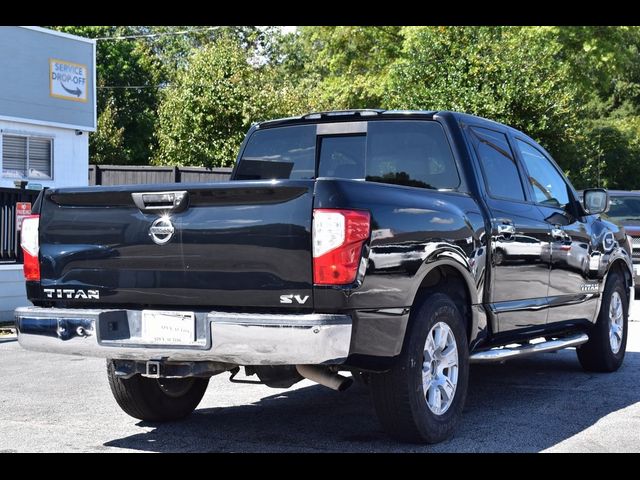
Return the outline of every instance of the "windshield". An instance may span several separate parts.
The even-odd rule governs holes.
[[[640,222],[640,196],[612,196],[610,199],[610,209],[605,215],[607,219],[618,222],[631,221],[635,221]]]

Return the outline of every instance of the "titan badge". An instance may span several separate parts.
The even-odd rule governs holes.
[[[149,235],[154,243],[159,245],[163,245],[169,242],[175,233],[175,229],[172,223],[169,218],[164,216],[155,220],[152,224],[149,230]]]
[[[61,299],[100,299],[100,294],[99,290],[91,289],[87,290],[77,289],[71,289],[43,288],[43,291],[47,298],[52,299],[52,298]]]

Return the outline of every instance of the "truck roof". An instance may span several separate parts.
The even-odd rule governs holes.
[[[256,129],[270,128],[279,126],[350,121],[388,120],[393,119],[399,120],[406,119],[432,119],[437,116],[443,118],[448,118],[459,123],[466,123],[489,128],[496,128],[509,131],[514,134],[532,141],[538,145],[549,157],[553,158],[546,149],[524,132],[506,124],[482,117],[460,112],[444,110],[396,110],[374,109],[349,109],[329,111],[315,112],[302,115],[257,122],[252,125],[249,133]]]
[[[259,128],[266,128],[285,125],[325,122],[329,122],[362,120],[414,118],[431,119],[436,115],[443,116],[451,116],[459,120],[473,121],[477,123],[488,123],[504,127],[511,128],[507,125],[482,117],[460,112],[437,110],[396,110],[374,109],[348,109],[329,111],[313,112],[298,116],[294,116],[258,122],[254,125]]]

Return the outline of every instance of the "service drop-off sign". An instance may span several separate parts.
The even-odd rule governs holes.
[[[50,73],[50,96],[62,99],[75,101],[86,102],[88,98],[87,94],[88,90],[88,69],[86,65],[55,59],[49,59]]]

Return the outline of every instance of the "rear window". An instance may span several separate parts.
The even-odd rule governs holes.
[[[318,172],[318,177],[331,177],[355,179],[363,179],[365,176],[365,167],[366,135],[358,134],[360,135],[320,136],[320,150]]]
[[[437,189],[452,189],[459,186],[460,180],[454,159],[443,129],[436,121],[370,121],[367,126],[367,133],[340,135],[316,135],[316,125],[282,127],[255,131],[248,141],[235,176],[236,180],[265,179],[310,179],[316,177],[316,164],[318,177],[331,177],[355,179],[365,179],[369,181]]]
[[[236,180],[289,179],[310,179],[315,177],[316,125],[303,125],[260,130],[255,131],[248,141],[245,148],[235,176]]]

